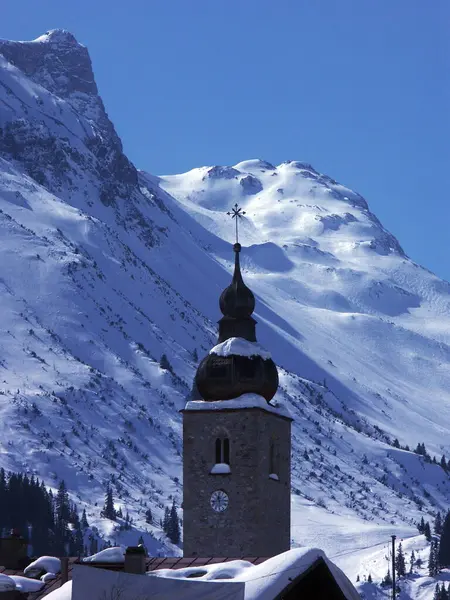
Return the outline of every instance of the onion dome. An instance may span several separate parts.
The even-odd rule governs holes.
[[[255,309],[255,298],[251,290],[244,283],[240,269],[239,254],[241,250],[241,244],[235,243],[233,247],[235,254],[235,268],[233,278],[231,283],[221,294],[219,302],[220,309],[224,316],[235,318],[242,318],[249,317]]]
[[[195,379],[195,385],[201,398],[206,401],[230,400],[249,393],[260,395],[270,402],[278,389],[278,375],[276,366],[268,352],[262,349],[256,341],[256,322],[252,315],[255,305],[255,298],[252,292],[244,283],[240,269],[239,254],[242,246],[237,242],[233,247],[235,254],[235,268],[231,284],[221,293],[219,304],[223,316],[219,322],[219,336],[218,343],[202,361],[198,368]]]

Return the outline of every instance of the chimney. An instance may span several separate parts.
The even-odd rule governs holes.
[[[8,569],[20,569],[25,567],[29,562],[27,559],[27,549],[28,543],[21,535],[19,531],[15,529],[12,529],[9,538],[0,538],[0,564]]]
[[[60,559],[61,563],[61,586],[65,584],[68,580],[69,579],[68,575],[69,559],[68,557],[63,557]]]
[[[139,574],[146,574],[146,553],[145,549],[143,545],[139,545],[137,546],[129,546],[126,551],[125,555],[125,559],[124,570],[126,573]]]

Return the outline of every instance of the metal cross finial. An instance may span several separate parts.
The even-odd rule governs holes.
[[[236,243],[238,243],[238,222],[241,217],[246,214],[245,211],[242,211],[242,208],[238,207],[238,206],[237,202],[231,210],[226,214],[232,216],[233,219],[236,218]]]

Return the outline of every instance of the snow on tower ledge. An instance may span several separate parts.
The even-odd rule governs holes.
[[[199,411],[203,410],[208,411],[212,410],[217,411],[224,410],[248,408],[259,408],[286,418],[293,419],[287,408],[282,404],[273,400],[273,404],[268,403],[265,398],[257,394],[247,393],[236,398],[227,400],[211,401],[195,400],[187,402],[184,410],[189,411]]]
[[[215,354],[223,357],[232,355],[245,356],[247,357],[258,356],[266,360],[271,358],[271,354],[267,351],[257,342],[251,342],[243,338],[237,337],[232,337],[215,346],[210,350],[209,354]]]

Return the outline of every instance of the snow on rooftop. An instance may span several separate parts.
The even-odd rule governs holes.
[[[30,593],[39,591],[46,585],[43,581],[25,577],[21,576],[11,575],[11,579],[15,582],[16,590],[17,590],[23,593]]]
[[[243,338],[237,337],[232,337],[215,346],[210,350],[209,354],[215,354],[219,356],[225,356],[234,355],[250,357],[259,356],[266,360],[271,358],[271,354],[256,342],[251,342]]]
[[[83,562],[104,562],[109,563],[124,562],[125,558],[126,547],[123,545],[114,547],[107,548],[93,555],[83,558]]]
[[[56,574],[61,571],[61,562],[59,558],[48,556],[42,556],[37,559],[28,565],[24,570],[25,575],[31,571],[35,569],[40,569],[44,570],[48,573]]]
[[[0,573],[0,592],[2,592],[11,591],[16,589],[16,585],[14,580],[10,577],[6,575]]]
[[[272,399],[272,404],[267,402],[265,398],[257,394],[250,394],[244,394],[236,398],[227,400],[211,401],[196,400],[187,402],[185,406],[185,411],[208,410],[223,410],[247,408],[259,408],[285,417],[292,418],[289,412],[285,406],[279,402],[275,403]]]
[[[289,585],[291,581],[303,573],[320,558],[324,559],[338,585],[348,600],[359,600],[359,595],[343,572],[330,562],[322,550],[314,548],[297,548],[273,557],[258,565],[254,565],[248,561],[238,560],[176,570],[164,569],[148,572],[148,576],[178,579],[193,579],[197,581],[212,581],[229,580],[245,583],[245,600],[272,600]]]

